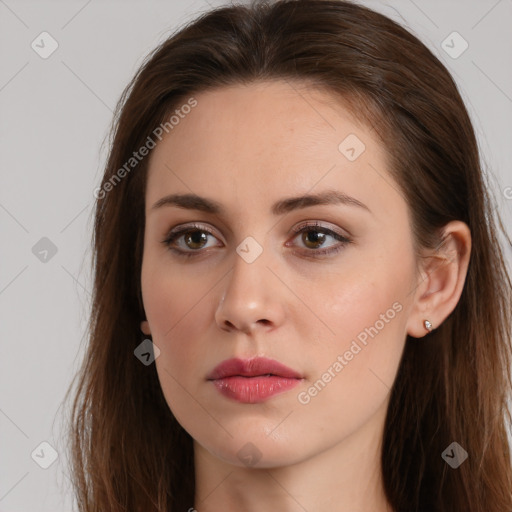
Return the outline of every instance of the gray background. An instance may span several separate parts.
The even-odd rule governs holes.
[[[118,97],[148,52],[176,28],[205,10],[224,2],[192,1],[101,2],[97,0],[60,2],[0,0],[0,176],[0,233],[1,239],[0,292],[0,323],[2,355],[0,365],[0,512],[72,511],[72,497],[66,472],[61,402],[83,354],[84,335],[90,303],[91,278],[89,268],[93,191],[99,184],[107,149],[103,143]],[[512,225],[511,119],[512,111],[512,0],[472,1],[411,0],[382,2],[374,0],[361,2],[399,21],[424,41],[449,68],[460,88],[474,123],[498,207],[508,228]],[[58,43],[58,49],[45,60],[30,46],[46,30]],[[447,54],[441,44],[455,30],[470,44],[457,59]],[[50,239],[58,252],[46,256],[36,251],[43,237]],[[34,460],[50,463],[51,450],[41,442],[48,442],[60,456],[45,470]],[[454,51],[461,50],[459,39],[447,39]],[[505,248],[509,263],[512,255],[509,246]]]

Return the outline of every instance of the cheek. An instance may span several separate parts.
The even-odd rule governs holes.
[[[212,287],[204,284],[204,280],[196,279],[192,282],[182,277],[174,270],[154,272],[154,279],[147,279],[143,285],[144,306],[151,329],[153,342],[160,350],[160,355],[155,361],[156,368],[163,394],[169,407],[179,423],[187,430],[191,429],[190,418],[200,418],[204,422],[204,411],[195,398],[206,374],[201,365],[206,353],[205,348],[200,345],[200,340],[205,339],[203,334],[207,328],[208,316],[205,310],[208,305],[208,293]]]
[[[170,263],[164,258],[151,258],[150,254],[147,259],[143,261],[141,280],[142,293],[145,313],[152,330],[153,341],[159,340],[165,343],[172,339],[176,331],[180,329],[183,322],[189,322],[189,318],[200,316],[201,309],[205,307],[205,300],[212,287],[205,279],[196,277],[191,279],[190,275],[180,271],[179,267]]]
[[[152,264],[148,261],[148,266],[142,268],[142,291],[146,316],[151,327],[151,338],[160,351],[160,355],[156,360],[156,364],[164,392],[169,391],[169,396],[175,396],[176,386],[182,385],[188,388],[191,381],[195,381],[200,363],[205,358],[205,349],[198,344],[204,338],[203,334],[211,323],[211,295],[214,291],[214,284],[199,278],[192,279],[174,268],[163,268],[162,264]]]
[[[395,379],[404,345],[404,323],[405,309],[392,289],[380,292],[371,283],[364,285],[350,286],[347,282],[344,289],[333,293],[320,314],[336,335],[329,337],[330,341],[315,335],[318,343],[314,350],[308,350],[308,364],[311,368],[310,377],[297,398],[299,404],[296,416],[297,423],[324,434],[326,441],[347,436],[360,428],[382,407],[386,406],[389,393]]]
[[[309,296],[310,303],[322,322],[313,322],[326,336],[317,335],[311,324],[303,323],[301,330],[315,340],[315,349],[311,351],[309,363],[313,380],[317,383],[319,402],[324,400],[342,403],[356,409],[376,397],[383,399],[394,381],[405,342],[407,301],[413,269],[405,261],[398,276],[397,270],[391,271],[386,262],[373,261],[371,265],[361,265],[369,271],[354,271],[344,276],[329,276],[325,285]]]
[[[350,272],[333,274],[329,275],[324,281],[324,286],[316,288],[314,295],[310,293],[309,298],[313,303],[318,315],[330,330],[330,337],[334,342],[336,349],[343,348],[344,344],[350,345],[350,341],[357,338],[363,343],[368,335],[368,330],[375,334],[374,328],[385,337],[384,333],[389,333],[402,325],[404,314],[400,314],[404,309],[410,287],[412,274],[405,261],[400,274],[394,269],[390,269],[385,262],[373,260],[369,262],[360,262],[359,268],[353,266]]]

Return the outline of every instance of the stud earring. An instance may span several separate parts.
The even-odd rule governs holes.
[[[433,327],[431,322],[428,320],[424,320],[424,325],[426,329],[428,332],[432,332]]]

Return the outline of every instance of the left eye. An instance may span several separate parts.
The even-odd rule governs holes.
[[[327,253],[338,252],[344,246],[349,243],[352,243],[350,239],[332,230],[315,223],[303,226],[293,231],[298,235],[302,235],[301,239],[305,245],[307,247],[316,255],[329,254]],[[321,250],[316,250],[324,244],[326,237],[330,237],[340,242],[338,245],[332,246],[333,245]]]
[[[316,255],[320,255],[337,252],[345,245],[351,243],[350,239],[332,230],[315,223],[315,224],[306,225],[294,230],[295,235],[294,239],[301,235],[301,240],[307,248],[305,252]],[[172,251],[181,256],[189,257],[194,256],[201,252],[200,249],[207,248],[206,244],[209,236],[215,237],[209,230],[199,224],[182,228],[176,231],[171,231],[167,237],[161,242],[165,245]],[[332,246],[319,250],[325,243],[326,237],[330,237],[340,242],[338,245]],[[176,242],[182,239],[185,241],[185,248]]]

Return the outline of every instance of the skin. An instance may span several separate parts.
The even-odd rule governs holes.
[[[436,329],[454,309],[462,291],[470,253],[470,232],[465,224],[455,221],[444,227],[447,244],[420,261],[414,253],[408,208],[386,168],[386,152],[372,131],[352,117],[339,101],[322,91],[282,81],[268,81],[220,88],[195,95],[198,105],[160,142],[150,155],[146,196],[146,222],[141,280],[146,319],[140,326],[161,351],[155,362],[162,389],[170,409],[193,439],[196,474],[196,499],[192,506],[200,512],[231,511],[391,511],[383,492],[380,458],[383,427],[391,389],[408,334],[418,338],[428,333],[422,322],[428,318]],[[249,358],[258,355],[275,359],[297,371],[304,377],[298,386],[258,404],[240,404],[221,395],[205,377],[219,362],[232,357]],[[279,199],[335,189],[357,199],[371,210],[347,204],[315,205],[274,216],[270,206]],[[170,193],[193,193],[220,202],[226,212],[219,215],[167,205],[153,210],[154,203]],[[178,256],[162,243],[172,228],[199,221],[212,232],[191,240],[183,233],[173,245],[197,254],[189,259]],[[292,229],[312,220],[351,239],[339,252],[315,257],[315,251],[341,246],[329,233],[315,242],[316,231],[294,234]],[[360,333],[383,317],[388,320],[338,373],[332,369],[339,355],[343,356]],[[352,162],[337,147],[351,133],[365,143],[365,151]],[[247,263],[235,250],[250,235],[264,250],[252,263]],[[330,369],[332,379],[306,403],[298,401]],[[243,447],[259,458],[255,465],[247,465],[237,454]],[[395,315],[386,314],[395,305]]]

